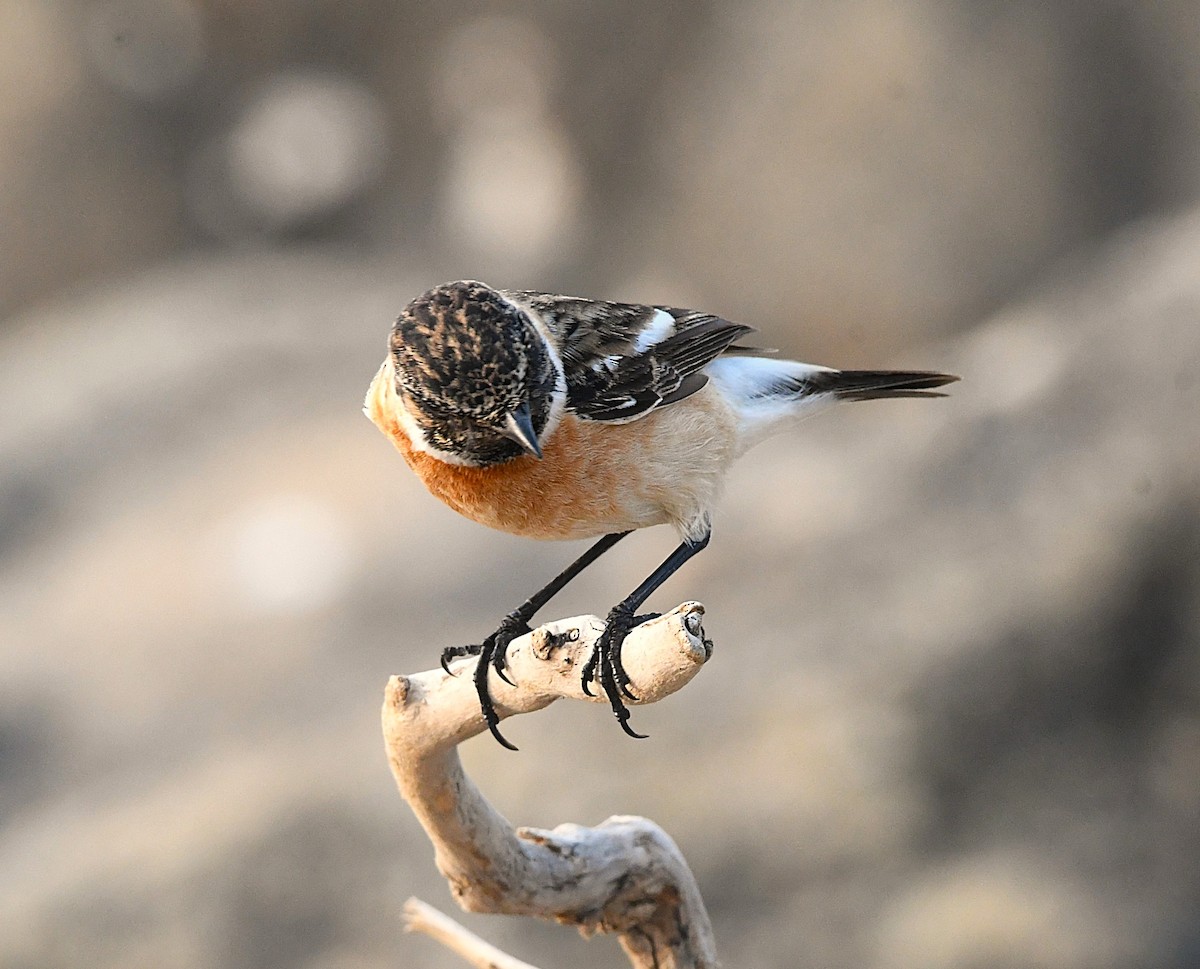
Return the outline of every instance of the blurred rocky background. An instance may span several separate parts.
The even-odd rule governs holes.
[[[432,4],[320,0],[0,0],[0,965],[15,967],[448,967],[454,958],[400,931],[399,905],[412,892],[451,908],[424,836],[391,787],[376,718],[387,674],[431,667],[443,645],[471,641],[580,550],[489,534],[431,500],[358,409],[394,316],[412,295],[449,277],[702,307],[760,327],[764,341],[815,363],[946,368],[964,374],[951,399],[844,407],[751,454],[735,472],[711,547],[654,600],[703,599],[718,654],[688,691],[634,717],[651,740],[629,742],[600,707],[560,706],[506,726],[519,755],[477,738],[463,752],[482,786],[514,822],[544,826],[645,812],[673,833],[699,876],[727,965],[840,969],[1196,967],[1200,950],[1200,1],[901,0]],[[537,965],[618,966],[616,943],[524,921],[467,917],[472,929]],[[653,531],[632,538],[553,604],[555,616],[604,611],[668,552],[673,536]]]

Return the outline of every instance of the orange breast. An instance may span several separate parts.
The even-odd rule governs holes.
[[[413,447],[396,414],[401,405],[392,388],[389,366],[384,366],[368,394],[366,412],[395,445],[432,494],[463,515],[492,528],[537,539],[579,539],[670,522],[685,530],[691,520],[705,513],[719,490],[721,477],[733,454],[734,422],[719,400],[704,393],[632,423],[619,425],[585,421],[567,413],[544,444],[542,461],[528,455],[485,469],[451,465]]]

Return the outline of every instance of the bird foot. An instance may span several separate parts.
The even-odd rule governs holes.
[[[622,730],[629,736],[643,740],[645,736],[634,731],[628,724],[630,713],[624,699],[637,702],[638,698],[630,689],[630,679],[621,662],[621,648],[626,637],[632,629],[646,621],[659,617],[661,613],[648,613],[635,616],[631,607],[619,604],[609,613],[602,633],[591,655],[582,668],[581,675],[583,691],[589,696],[593,696],[590,684],[598,681]],[[530,632],[529,619],[519,610],[507,615],[497,629],[481,643],[445,648],[441,656],[441,666],[450,675],[456,675],[448,666],[453,660],[466,656],[479,656],[473,676],[483,716],[490,732],[501,745],[512,750],[518,749],[499,732],[498,725],[500,720],[488,687],[488,668],[492,668],[508,685],[515,685],[505,674],[508,646],[515,639]]]
[[[440,658],[440,663],[444,671],[451,676],[457,675],[450,668],[450,663],[456,659],[466,656],[474,656],[479,654],[483,647],[481,643],[443,648]]]
[[[506,616],[495,631],[478,644],[444,648],[441,657],[441,665],[448,674],[455,675],[449,668],[449,663],[454,659],[464,656],[479,656],[473,677],[482,713],[492,736],[503,746],[514,751],[518,749],[503,737],[498,728],[499,719],[488,686],[488,670],[490,666],[508,685],[514,685],[505,673],[507,662],[507,648],[512,641],[530,632],[529,617],[518,610]]]
[[[605,627],[590,657],[581,670],[581,683],[584,693],[592,697],[590,683],[598,680],[622,729],[627,735],[642,740],[646,737],[636,732],[627,724],[631,713],[624,702],[626,698],[636,702],[638,698],[629,688],[630,679],[623,666],[621,659],[622,645],[629,632],[643,621],[656,617],[657,613],[634,617],[632,607],[620,603],[610,611],[606,620]]]
[[[456,674],[450,669],[449,664],[456,659],[466,656],[476,656],[487,653],[493,666],[505,681],[514,686],[503,673],[507,665],[506,654],[507,646],[515,639],[532,631],[527,618],[516,610],[504,618],[496,630],[481,643],[449,647],[444,648],[441,654],[440,663],[445,672],[452,676]]]

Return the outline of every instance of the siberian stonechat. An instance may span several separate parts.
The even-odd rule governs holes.
[[[534,292],[497,290],[477,281],[457,281],[434,288],[410,302],[391,330],[389,353],[365,397],[365,412],[395,445],[431,492],[462,515],[499,530],[533,538],[568,540],[601,537],[583,556],[509,615],[481,644],[445,649],[442,666],[457,656],[479,655],[474,680],[487,726],[498,741],[511,748],[500,732],[487,681],[489,665],[505,680],[506,647],[529,629],[534,613],[583,569],[634,529],[673,524],[682,543],[649,577],[608,613],[603,635],[582,671],[584,691],[597,679],[624,731],[635,738],[623,698],[634,699],[621,660],[621,643],[638,621],[636,612],[654,590],[710,541],[710,516],[730,464],[750,447],[816,409],[841,400],[944,396],[934,390],[959,378],[938,372],[838,370],[787,360],[738,344],[753,328],[690,309],[599,301]]]

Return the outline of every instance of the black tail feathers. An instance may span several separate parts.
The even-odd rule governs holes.
[[[958,376],[929,371],[907,371],[829,370],[806,375],[796,389],[807,395],[831,393],[841,400],[854,401],[887,398],[943,397],[947,395],[934,389],[960,380]]]

